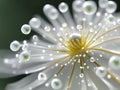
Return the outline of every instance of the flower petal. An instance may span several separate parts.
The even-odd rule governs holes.
[[[57,56],[52,59],[54,60],[49,60],[51,59],[46,57],[45,61],[41,60],[39,59],[41,58],[38,58],[34,59],[36,58],[31,58],[31,61],[19,63],[18,60],[14,55],[14,54],[9,51],[0,51],[1,60],[0,61],[0,77],[9,77],[23,74],[27,74],[43,70],[44,69],[49,65],[47,64],[51,64],[49,62],[53,62],[51,61],[61,58],[59,57],[64,57],[62,56],[57,57],[59,56]],[[5,57],[7,56],[8,58]],[[46,60],[47,62],[45,62]],[[13,58],[14,57],[16,58]],[[34,60],[36,61],[33,61]]]

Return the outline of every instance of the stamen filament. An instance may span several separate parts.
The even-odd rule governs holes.
[[[116,55],[120,56],[120,52],[115,51],[106,49],[98,48],[92,48],[92,50],[96,50],[101,51],[107,53]]]
[[[105,32],[98,36],[99,37],[93,38],[95,39],[90,42],[91,44],[98,40],[99,39],[103,36],[115,30],[120,28],[120,24],[119,26],[117,26]]]
[[[55,64],[60,62],[67,58],[68,57],[70,56],[69,55],[65,56],[54,61],[45,68],[50,68],[50,67],[55,65]]]
[[[65,67],[65,63],[58,71],[55,75],[58,77],[58,76],[64,69]],[[72,58],[71,56],[67,61],[66,63],[68,63]]]
[[[83,67],[79,69],[81,69],[81,70],[82,75],[84,73],[83,64],[83,57],[81,55],[80,60],[80,67]]]
[[[120,84],[120,80],[118,80],[114,74],[107,70],[107,74],[111,76],[111,78],[117,82],[119,84]],[[101,65],[95,61],[94,64],[98,67],[102,66]],[[88,54],[87,56],[90,58],[91,57],[93,57]]]
[[[110,39],[105,40],[101,42],[89,47],[89,48],[93,48],[100,45],[104,44],[108,42],[110,42],[114,40],[120,39],[119,35],[118,37],[114,37]]]
[[[98,28],[97,33],[96,33],[94,35],[93,34],[91,35],[92,38],[90,40],[88,43],[86,43],[86,46],[88,46],[91,45],[91,43],[93,42],[94,38],[96,38],[96,37],[98,34],[102,29],[101,28],[102,28],[102,25]],[[93,35],[93,36],[92,36]]]
[[[70,90],[71,85],[73,76],[74,74],[75,69],[77,62],[78,61],[75,61],[73,66],[72,70],[69,81],[68,82],[67,90]]]

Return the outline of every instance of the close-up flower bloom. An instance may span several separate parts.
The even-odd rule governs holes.
[[[31,33],[31,30],[35,31],[39,35],[33,35],[30,40],[25,40],[21,41],[15,40],[10,43],[10,52],[4,50],[0,52],[2,60],[0,62],[0,78],[12,77],[25,74],[26,76],[21,80],[6,86],[6,90],[119,90],[120,88],[120,30],[120,20],[119,13],[116,13],[117,5],[115,1],[102,0],[98,0],[98,5],[93,1],[78,0],[74,0],[72,4],[72,12],[69,8],[68,3],[62,2],[58,5],[58,9],[51,5],[47,4],[43,7],[43,11],[46,16],[49,20],[45,20],[37,14],[29,20],[28,24],[23,24],[21,27],[21,34],[27,35]]]

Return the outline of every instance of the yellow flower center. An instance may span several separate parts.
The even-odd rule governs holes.
[[[67,41],[66,43],[68,50],[69,48],[68,53],[72,56],[85,54],[88,49],[88,46],[86,45],[87,43],[86,39],[88,38],[84,36],[81,37],[80,35],[76,34],[74,35],[72,35]]]

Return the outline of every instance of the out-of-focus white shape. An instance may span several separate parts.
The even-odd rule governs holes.
[[[60,3],[59,7],[58,7],[61,12],[64,13],[68,11],[68,5],[66,3],[62,2],[63,3]]]
[[[105,68],[103,67],[98,67],[96,70],[96,75],[100,77],[101,78],[105,77],[107,73]]]
[[[47,77],[45,73],[39,73],[38,76],[38,80],[42,81],[46,81],[47,79]]]
[[[83,11],[82,10],[82,6],[83,2],[79,0],[75,0],[72,5],[74,10],[74,11],[79,12]]]
[[[99,6],[102,8],[106,8],[108,4],[108,0],[99,0]]]
[[[22,24],[21,31],[22,33],[26,35],[30,34],[31,30],[31,29],[30,25],[26,24],[24,24],[23,26]]]
[[[19,50],[21,46],[20,43],[16,40],[14,41],[12,41],[10,45],[10,49],[13,51],[18,51]]]
[[[62,83],[61,80],[56,78],[57,79],[53,79],[51,82],[51,87],[54,89],[60,89],[62,87]]]
[[[94,1],[85,1],[83,4],[82,8],[84,13],[84,14],[88,15],[92,15],[97,11],[97,7]]]
[[[28,44],[23,44],[22,46],[22,50],[27,50],[28,48]]]
[[[31,27],[35,28],[39,28],[41,24],[41,21],[37,18],[33,17],[35,18],[30,19],[29,23]]]
[[[117,70],[120,69],[120,57],[116,56],[112,56],[109,61],[109,64],[110,68]]]
[[[70,35],[70,38],[73,40],[80,39],[81,35],[80,37],[80,34],[76,33],[74,33]]]
[[[28,51],[24,51],[20,53],[19,58],[20,62],[25,61],[29,61],[30,59],[30,53]]]
[[[117,4],[113,1],[108,1],[108,6],[106,7],[106,11],[109,13],[114,13],[115,12],[117,8]]]
[[[44,13],[51,19],[54,20],[58,18],[59,14],[57,10],[52,6],[48,4],[46,4],[43,9]]]

